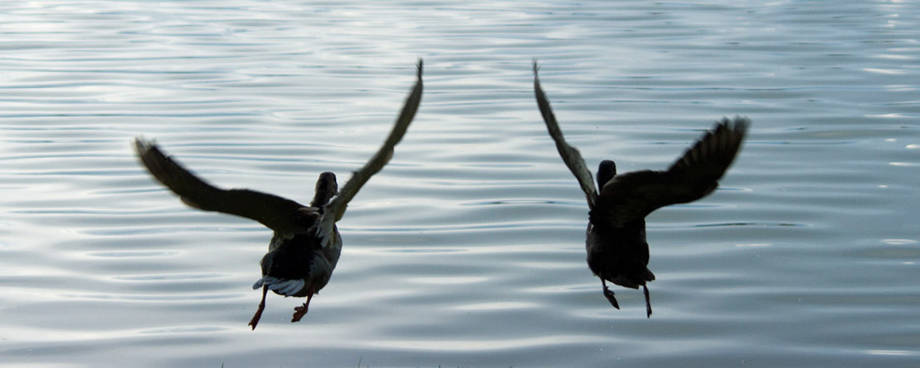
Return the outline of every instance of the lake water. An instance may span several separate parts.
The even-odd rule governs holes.
[[[21,367],[562,367],[817,367],[846,366],[917,367],[920,363],[920,236],[917,224],[920,176],[920,6],[914,1],[645,2],[641,1],[395,1],[83,1],[4,1],[0,13],[0,366]],[[258,330],[246,326],[260,294],[250,289],[271,232],[253,221],[189,209],[138,166],[129,142],[138,134],[152,139],[200,175],[223,187],[248,187],[308,202],[319,171],[334,170],[342,182],[377,149],[414,81],[414,63],[424,57],[426,90],[418,115],[390,164],[364,187],[339,225],[345,245],[338,268],[301,323],[287,322],[299,299],[270,296]],[[616,287],[622,310],[612,310],[585,263],[584,230],[587,217],[583,196],[548,138],[533,97],[531,59],[540,61],[542,81],[566,135],[594,168],[601,159],[615,158],[621,171],[666,167],[721,116],[747,115],[754,121],[748,141],[716,193],[699,202],[661,209],[648,218],[653,316],[646,319],[642,292]]]

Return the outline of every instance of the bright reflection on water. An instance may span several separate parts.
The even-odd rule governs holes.
[[[0,7],[0,348],[0,366],[324,367],[329,366],[642,367],[916,366],[920,359],[920,251],[916,220],[920,132],[918,5],[909,1],[719,3],[637,2],[423,2],[107,1],[4,2]],[[128,143],[136,134],[154,138],[196,172],[218,185],[255,188],[308,202],[317,173],[331,169],[343,178],[367,159],[380,143],[412,83],[416,57],[426,59],[426,92],[418,115],[390,165],[360,192],[340,225],[346,245],[338,269],[301,324],[287,323],[299,300],[271,297],[259,328],[253,333],[245,326],[259,299],[250,288],[271,233],[252,221],[187,209],[138,166]],[[622,171],[665,167],[717,118],[743,113],[755,121],[749,140],[717,192],[701,202],[659,210],[649,218],[654,316],[646,320],[641,292],[617,288],[622,311],[612,310],[585,264],[583,246],[586,211],[581,192],[555,152],[533,100],[530,61],[540,59],[543,83],[570,142],[578,146],[592,168],[603,158],[615,158]]]

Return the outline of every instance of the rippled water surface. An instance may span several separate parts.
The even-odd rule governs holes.
[[[0,365],[48,367],[129,366],[210,367],[513,367],[920,366],[920,239],[915,211],[920,202],[920,66],[919,5],[911,1],[803,2],[486,1],[312,2],[283,1],[3,1],[0,15]],[[203,177],[224,187],[249,187],[308,202],[317,173],[332,169],[342,181],[377,149],[414,80],[414,63],[424,57],[426,90],[418,115],[390,164],[362,189],[339,224],[346,245],[338,268],[301,323],[287,322],[300,299],[272,297],[256,332],[245,326],[259,301],[251,287],[271,232],[253,221],[189,209],[140,169],[129,143],[137,134],[152,138]],[[531,59],[540,60],[542,81],[564,130],[593,168],[602,158],[616,159],[621,171],[665,167],[718,118],[740,114],[754,120],[747,143],[717,192],[701,201],[662,209],[649,216],[650,267],[659,279],[649,285],[655,314],[646,319],[641,292],[616,287],[622,310],[612,310],[584,261],[586,206],[577,185],[557,155],[533,100]]]

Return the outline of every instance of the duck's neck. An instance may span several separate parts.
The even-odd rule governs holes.
[[[326,205],[333,196],[335,194],[328,192],[323,192],[317,191],[314,196],[310,204],[311,207],[320,207]]]

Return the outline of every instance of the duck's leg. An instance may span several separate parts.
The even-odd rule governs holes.
[[[309,305],[310,302],[314,293],[311,287],[307,294],[307,301],[301,306],[295,308],[295,313],[293,314],[291,322],[298,322],[307,314]]]
[[[652,313],[652,309],[651,309],[649,293],[647,286],[643,283],[643,291],[644,293],[647,310],[647,318],[649,318]]]
[[[614,308],[619,309],[621,309],[620,308],[616,299],[613,291],[609,290],[604,279],[601,279],[602,283],[603,291],[604,296],[605,296]]]
[[[253,331],[255,329],[260,319],[265,306],[265,302],[268,286],[263,286],[261,300],[259,304],[256,312],[249,323],[249,325]]]

